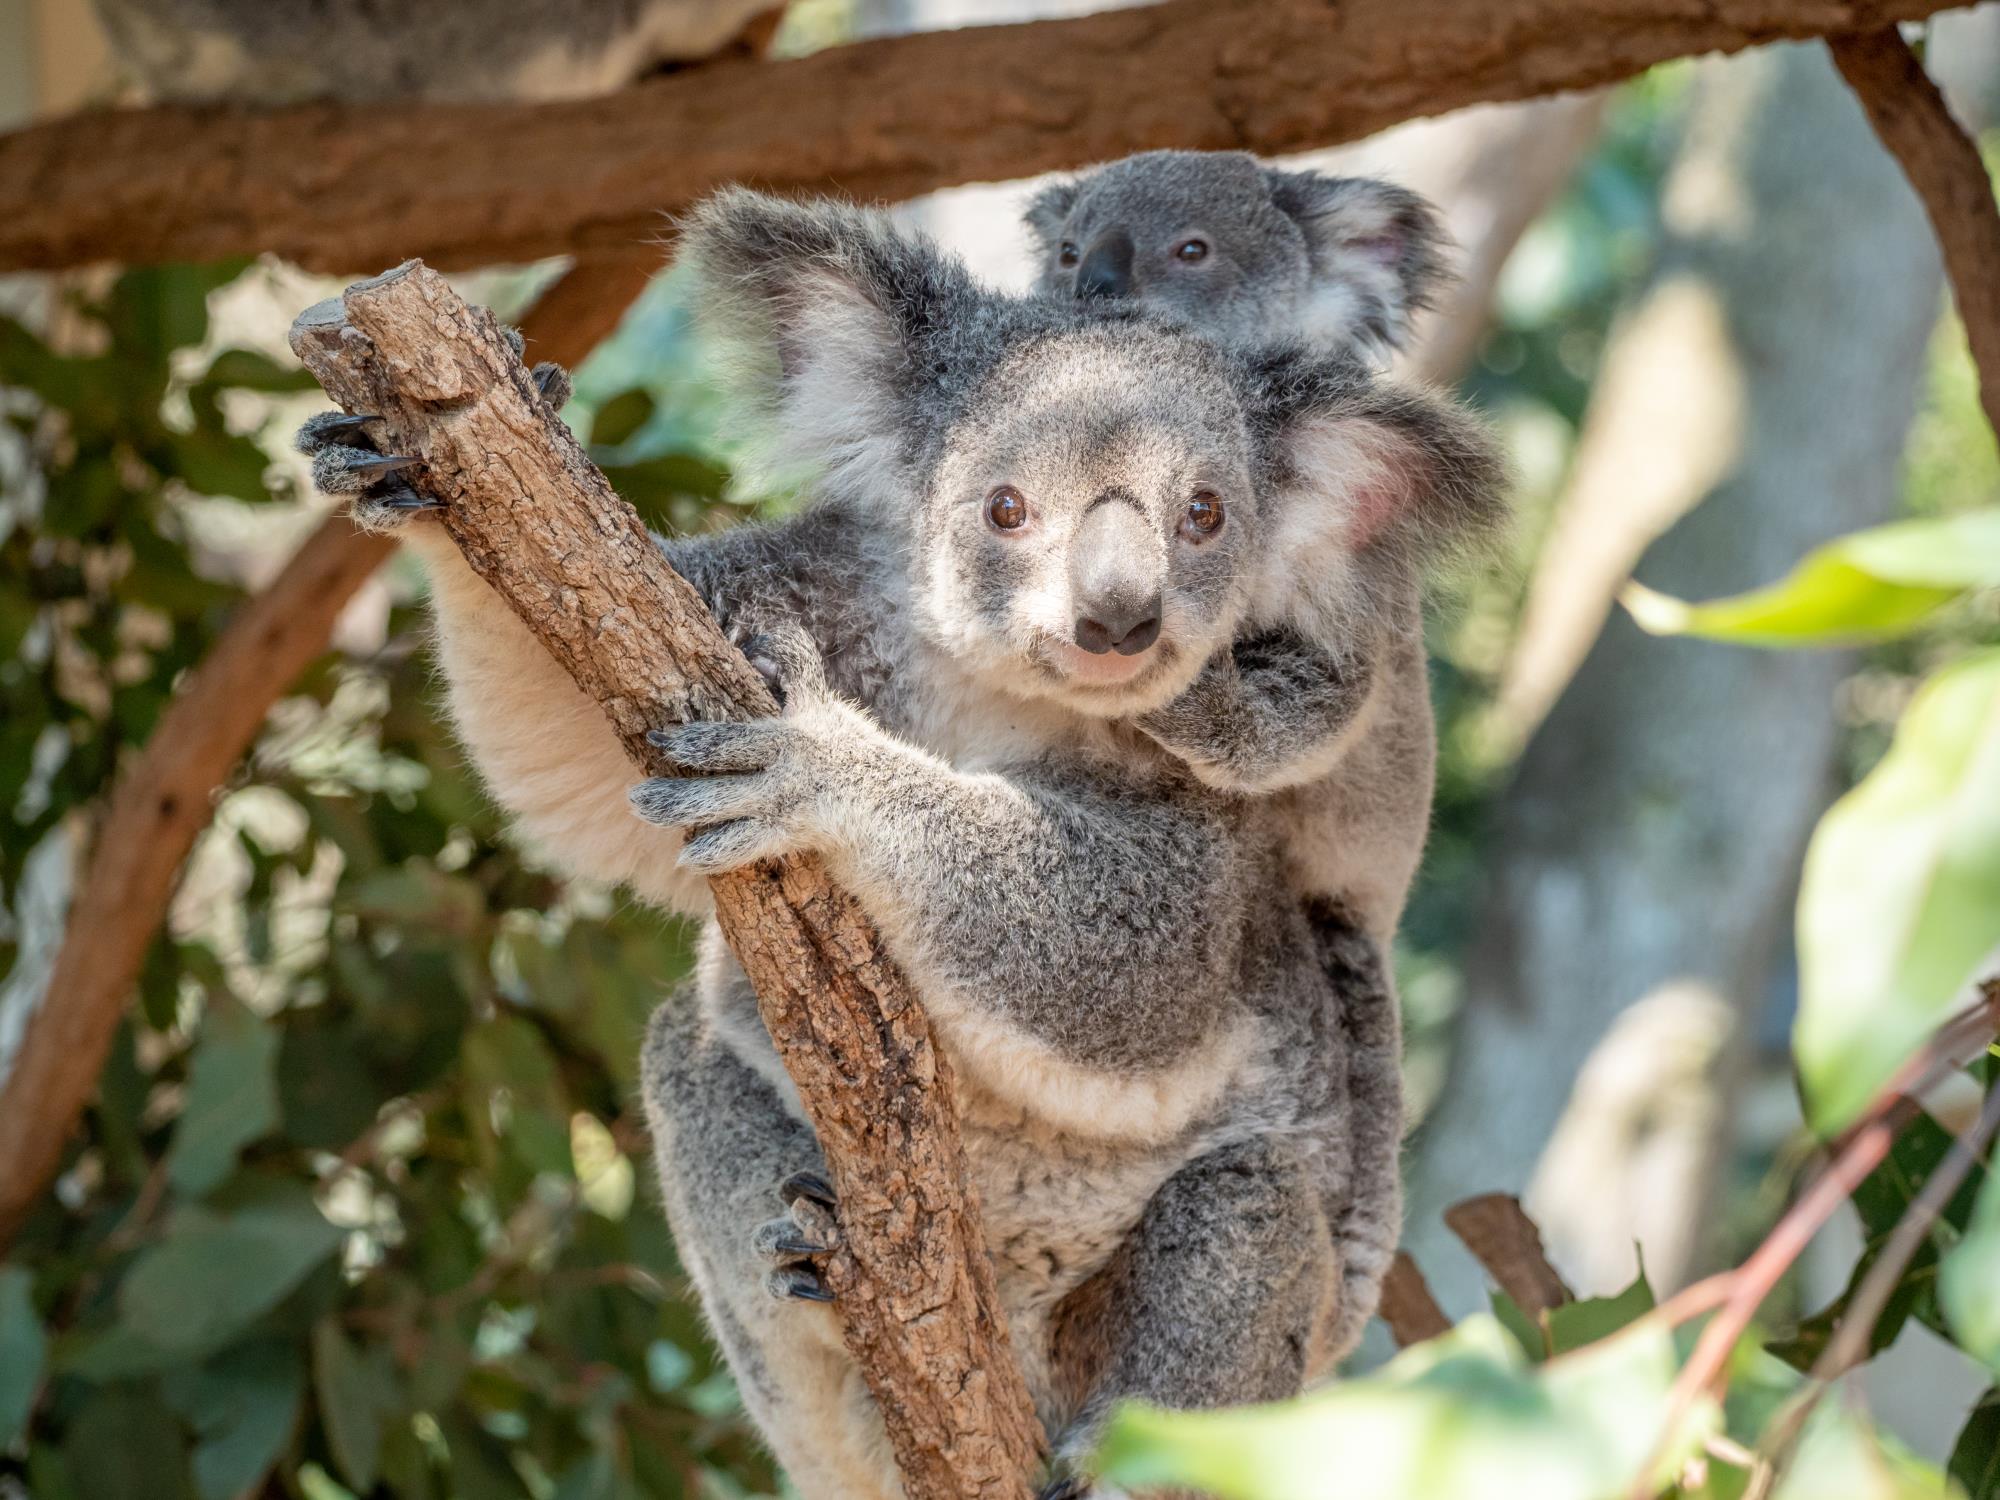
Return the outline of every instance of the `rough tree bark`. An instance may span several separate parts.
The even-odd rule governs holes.
[[[720,59],[598,100],[536,105],[307,106],[277,110],[171,107],[77,115],[0,138],[0,270],[273,252],[308,267],[342,273],[419,253],[438,265],[486,264],[562,253],[625,252],[659,234],[662,220],[725,181],[898,200],[962,181],[1009,179],[1163,146],[1290,152],[1355,139],[1402,120],[1480,102],[1531,97],[1614,82],[1669,58],[1790,38],[1870,30],[1944,9],[1944,0],[1662,0],[1352,0],[1169,0],[1157,5],[1060,20],[879,39],[780,63]]]
[[[1673,1285],[1690,1267],[1716,1152],[1728,1129],[1728,1075],[1780,950],[1803,842],[1831,794],[1840,733],[1832,698],[1851,661],[1841,653],[1766,653],[1644,636],[1621,614],[1612,617],[1529,748],[1500,807],[1452,1078],[1420,1140],[1413,1171],[1411,1245],[1449,1308],[1472,1305],[1477,1285],[1435,1225],[1438,1208],[1474,1190],[1522,1190],[1557,1262],[1586,1290],[1621,1284],[1638,1238],[1657,1285]],[[1703,597],[1768,582],[1814,544],[1893,513],[1898,462],[1938,304],[1939,268],[1915,199],[1820,53],[1783,47],[1709,70],[1666,196],[1667,236],[1657,277],[1610,351],[1564,505],[1584,528],[1616,527],[1642,503],[1665,525],[1688,512],[1647,554],[1639,576],[1666,592]],[[1551,591],[1591,586],[1572,571],[1550,572]]]
[[[61,948],[18,1050],[0,1076],[0,1250],[9,1244],[56,1174],[76,1121],[93,1091],[150,944],[164,919],[183,861],[213,815],[216,791],[252,744],[272,704],[325,649],[346,604],[395,549],[391,539],[359,532],[342,513],[328,516],[269,585],[241,607],[175,697],[137,758],[123,770],[95,831],[90,859],[70,904]],[[580,363],[645,285],[635,265],[577,265],[546,291],[521,323],[532,358]]]
[[[712,881],[720,926],[756,988],[762,1012],[820,1141],[839,1198],[844,1244],[827,1266],[851,1349],[879,1403],[913,1500],[1021,1500],[1043,1443],[1022,1377],[1012,1356],[966,1175],[947,1058],[937,1049],[922,1009],[861,910],[811,857],[793,857]],[[645,732],[691,718],[740,718],[774,712],[770,693],[557,418],[543,408],[489,313],[469,308],[434,271],[412,262],[305,313],[293,329],[293,348],[341,406],[380,413],[395,449],[425,459],[422,484],[443,502],[442,523],[471,563],[605,712],[640,772],[666,772]]]

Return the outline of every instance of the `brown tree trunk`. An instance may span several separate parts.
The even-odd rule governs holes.
[[[802,855],[714,879],[719,924],[756,988],[763,1016],[818,1135],[839,1199],[844,1242],[827,1267],[851,1349],[877,1399],[912,1500],[1021,1500],[1043,1443],[1023,1379],[1012,1356],[966,1174],[948,1063],[915,996],[854,899],[834,887],[819,860]],[[489,313],[468,307],[435,272],[411,262],[304,313],[293,329],[293,348],[341,406],[379,413],[396,449],[425,459],[423,486],[443,504],[443,524],[476,570],[605,712],[641,772],[666,771],[645,732],[692,718],[745,718],[775,711],[767,689],[558,419],[541,404]]]

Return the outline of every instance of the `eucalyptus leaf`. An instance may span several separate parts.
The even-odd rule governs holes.
[[[196,1491],[201,1500],[233,1500],[250,1492],[276,1464],[297,1422],[305,1382],[298,1352],[284,1344],[266,1342],[241,1346],[197,1367],[180,1366],[163,1383],[168,1402],[197,1435],[192,1465]]]
[[[1955,1443],[1948,1464],[1948,1474],[1965,1492],[1968,1500],[2000,1500],[2000,1385],[1987,1390],[1973,1408]]]
[[[2000,650],[1969,657],[1932,677],[1911,703],[1882,762],[1823,817],[1807,852],[1796,919],[1801,991],[1794,1046],[1810,1121],[1829,1136],[1848,1125],[1896,1069],[1956,1006],[1978,963],[2000,943]]]
[[[185,1103],[167,1158],[169,1181],[184,1196],[202,1196],[214,1188],[234,1170],[241,1148],[277,1128],[280,1114],[274,1074],[280,1036],[269,1024],[232,999],[214,999],[207,1008],[191,1067]]]
[[[1939,1269],[1938,1296],[1950,1328],[1961,1349],[1993,1370],[2000,1373],[2000,1185],[1989,1177],[1966,1234],[1944,1255]]]
[[[1882,640],[1906,633],[1945,603],[1971,589],[2000,586],[2000,506],[1938,518],[1906,521],[1849,534],[1812,551],[1785,578],[1763,588],[1695,605],[1631,583],[1620,597],[1639,626],[1658,635],[1686,635],[1763,646],[1820,646]]]
[[[374,1347],[364,1352],[356,1349],[332,1319],[322,1319],[314,1328],[312,1338],[313,1375],[329,1445],[341,1474],[358,1494],[372,1490],[378,1473],[385,1424],[400,1411],[400,1394],[386,1348]]]
[[[1405,1500],[1411,1496],[1451,1496],[1453,1500],[1593,1500],[1624,1492],[1652,1454],[1677,1364],[1671,1337],[1664,1329],[1640,1329],[1532,1367],[1495,1320],[1481,1316],[1401,1356],[1378,1373],[1278,1405],[1209,1412],[1177,1412],[1130,1404],[1113,1415],[1095,1466],[1109,1482],[1126,1488],[1183,1485],[1234,1500]],[[1705,1406],[1671,1446],[1660,1474],[1674,1468],[1715,1414]]]
[[[1938,1500],[1950,1494],[1943,1476],[1876,1432],[1862,1417],[1835,1400],[1823,1402],[1809,1422],[1794,1459],[1776,1488],[1774,1500]]]
[[[46,1353],[46,1340],[32,1300],[30,1274],[21,1267],[0,1267],[0,1450],[4,1450],[26,1426],[40,1382]]]
[[[168,1236],[143,1252],[119,1288],[119,1306],[131,1334],[157,1347],[194,1356],[220,1347],[280,1300],[339,1247],[344,1233],[324,1218],[304,1188],[296,1188],[227,1214],[189,1205],[175,1212]]]

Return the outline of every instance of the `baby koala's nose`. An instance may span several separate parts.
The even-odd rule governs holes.
[[[1158,595],[1150,599],[1127,606],[1100,606],[1079,617],[1075,625],[1074,638],[1077,645],[1095,655],[1113,651],[1126,656],[1136,655],[1150,647],[1159,636],[1161,623]]]
[[[1079,268],[1074,287],[1075,298],[1082,299],[1125,296],[1131,294],[1134,247],[1129,236],[1121,231],[1112,233],[1089,248]]]

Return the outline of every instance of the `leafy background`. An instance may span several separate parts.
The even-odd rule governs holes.
[[[0,1263],[0,1489],[50,1500],[228,1500],[250,1494],[540,1500],[773,1493],[778,1485],[704,1336],[649,1188],[632,1089],[642,1019],[690,962],[686,928],[599,891],[559,883],[507,839],[440,722],[411,575],[397,571],[285,704],[221,801],[52,1197]],[[79,281],[41,318],[0,320],[9,444],[0,450],[0,985],[25,993],[48,960],[52,901],[125,748],[144,741],[181,672],[201,657],[267,557],[312,514],[283,441],[314,393],[268,336],[307,295],[280,267],[157,267]],[[1767,644],[1867,638],[1878,713],[1858,716],[1851,746],[1857,790],[1830,815],[1808,863],[1805,919],[1831,934],[1808,958],[1798,1054],[1817,1124],[1837,1131],[1954,1002],[2000,912],[2000,619],[1993,505],[2000,481],[1961,336],[1944,326],[1908,470],[1907,506],[1923,527],[1839,543],[1769,594],[1705,607],[1634,595],[1647,624]],[[1777,1325],[1738,1350],[1731,1393],[1655,1455],[1653,1440],[1691,1334],[1655,1317],[1645,1283],[1533,1317],[1507,1301],[1365,1377],[1279,1410],[1180,1417],[1134,1410],[1114,1430],[1104,1461],[1122,1479],[1197,1482],[1244,1498],[1326,1495],[1327,1454],[1343,1454],[1341,1496],[1613,1496],[1654,1455],[1658,1490],[1720,1499],[1752,1492],[1748,1449],[1795,1400],[1833,1312],[1773,1303]],[[1615,309],[1644,275],[1685,90],[1671,68],[1621,93],[1601,145],[1520,254],[1468,390],[1528,453],[1526,551],[1562,470]],[[1508,762],[1479,730],[1520,593],[1505,569],[1475,582],[1433,641],[1443,711],[1440,825],[1400,958],[1412,1010],[1412,1074],[1436,1077],[1493,791]],[[582,373],[573,419],[627,496],[659,527],[722,525],[743,514],[669,276]],[[1876,1336],[1916,1319],[2000,1368],[2000,1198],[1973,1172],[1914,1261]],[[1942,1481],[1838,1401],[1825,1401],[1780,1495],[1817,1499],[1939,1493]],[[1950,1145],[1943,1126],[1920,1119],[1854,1200],[1877,1251]],[[1975,1410],[1949,1466],[1974,1500],[2000,1496],[2000,1392]],[[1860,954],[1842,900],[1898,903],[1906,944]],[[1785,1193],[1807,1171],[1801,1150],[1758,1166]],[[1870,1004],[1891,971],[1915,973],[1895,1008]],[[504,278],[479,288],[501,306],[528,289]]]

